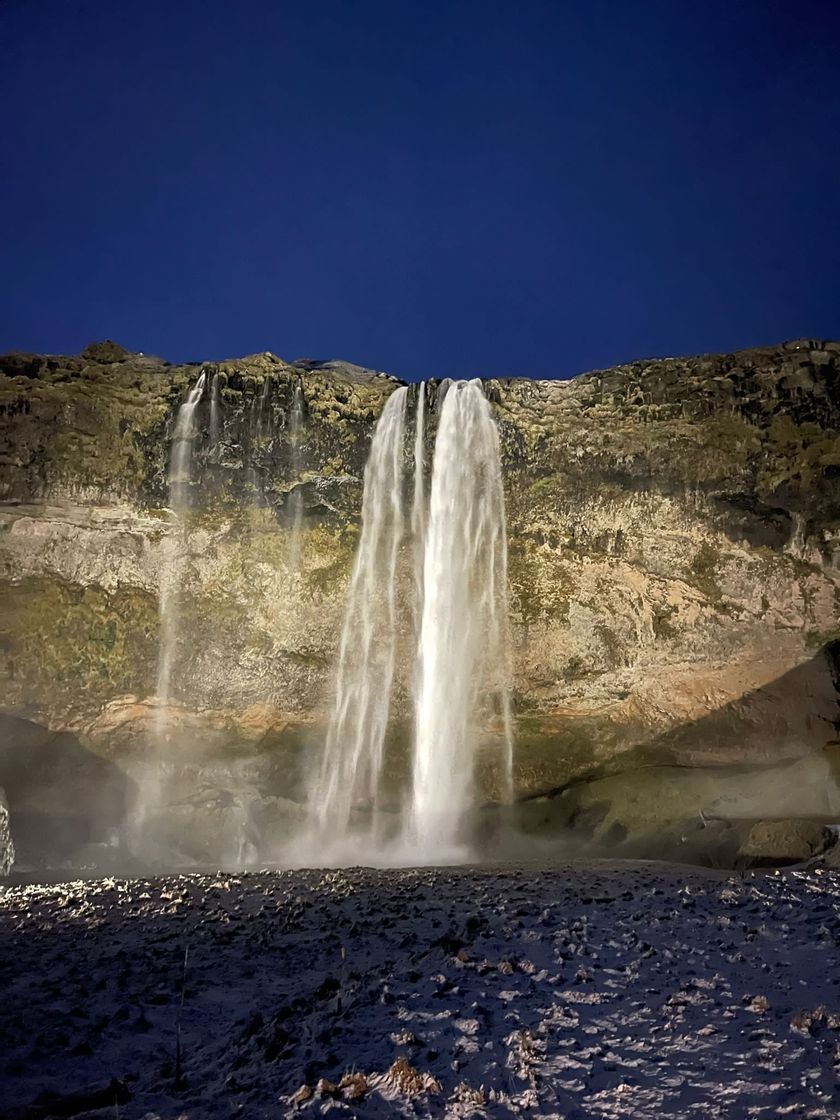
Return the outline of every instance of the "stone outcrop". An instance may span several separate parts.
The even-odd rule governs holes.
[[[755,823],[741,846],[740,854],[747,859],[788,863],[801,862],[824,853],[833,843],[832,831],[816,822],[799,820],[782,821],[764,821]]]
[[[840,600],[840,344],[804,340],[735,354],[638,362],[566,381],[498,380],[486,384],[500,425],[509,527],[509,572],[514,650],[517,796],[551,808],[547,816],[620,851],[635,837],[700,819],[838,818],[838,651]],[[172,698],[167,716],[173,815],[205,824],[194,833],[236,831],[243,814],[265,821],[300,811],[300,775],[321,742],[344,594],[357,535],[364,464],[372,427],[397,380],[343,363],[285,362],[269,354],[182,367],[101,342],[74,358],[12,354],[0,359],[0,596],[3,709],[11,719],[0,758],[0,779],[24,825],[45,812],[31,752],[39,736],[105,769],[75,768],[79,807],[104,780],[108,811],[76,844],[108,847],[122,803],[145,764],[161,713],[155,699],[160,575],[174,540],[179,559],[181,628],[173,659]],[[178,405],[203,368],[219,388],[220,436],[210,439],[209,392],[199,407],[187,534],[167,508],[168,443]],[[391,745],[395,789],[399,785],[411,681],[398,680]],[[293,457],[288,429],[294,388],[301,381],[306,399],[305,433]],[[293,496],[304,506],[299,566],[289,562]],[[428,390],[430,449],[435,427],[436,386]],[[491,767],[479,775],[487,800],[496,794]]]
[[[11,834],[8,806],[4,791],[0,788],[0,879],[8,875],[15,863],[15,851]]]

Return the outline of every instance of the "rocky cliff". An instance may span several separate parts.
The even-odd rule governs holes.
[[[119,845],[119,826],[155,740],[159,586],[164,566],[178,556],[178,630],[166,723],[167,819],[185,857],[205,858],[240,833],[244,813],[254,836],[291,825],[301,804],[300,774],[320,746],[345,590],[357,535],[364,463],[373,425],[397,380],[342,363],[284,362],[272,355],[176,367],[104,342],[73,358],[11,354],[0,359],[0,579],[3,676],[0,784],[6,788],[18,850],[24,858],[84,858],[84,845]],[[840,821],[840,767],[837,642],[840,632],[840,343],[803,341],[726,355],[638,362],[564,381],[498,380],[486,383],[501,432],[508,515],[519,824],[525,831],[566,830],[620,847],[647,835],[685,845],[762,817]],[[177,406],[203,369],[218,389],[218,432],[211,432],[209,392],[198,407],[189,514],[177,518],[168,508],[167,461]],[[401,769],[409,680],[398,680],[392,746],[395,782]],[[306,423],[293,450],[289,432],[293,393],[303,385]],[[299,560],[290,558],[292,507],[303,506]],[[433,440],[437,384],[429,383],[429,440]],[[488,803],[496,793],[490,769],[479,778]]]

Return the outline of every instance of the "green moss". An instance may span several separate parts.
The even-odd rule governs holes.
[[[562,480],[556,475],[549,475],[539,478],[527,485],[527,493],[528,497],[541,501],[549,500],[556,496],[557,492],[562,490]]]
[[[41,710],[94,711],[118,694],[153,692],[156,667],[158,631],[158,607],[156,597],[136,588],[119,588],[111,592],[97,586],[81,587],[58,580],[38,577],[0,587],[0,613],[8,676],[6,688],[19,704]]]
[[[673,639],[677,633],[670,620],[677,611],[677,606],[670,604],[658,604],[653,608],[652,626],[655,637],[667,640]]]
[[[690,569],[691,582],[713,603],[717,603],[721,597],[721,590],[717,582],[717,568],[720,561],[719,553],[708,542],[704,541],[693,558]]]
[[[313,530],[309,537],[310,544],[309,551],[318,558],[318,566],[306,566],[304,575],[312,593],[318,595],[333,593],[338,589],[343,589],[349,580],[358,539],[359,530],[356,525],[351,524],[339,530],[321,526]]]
[[[649,741],[650,730],[641,726],[614,723],[605,714],[549,716],[519,715],[516,721],[516,754],[517,796],[521,798],[559,792],[582,782],[622,775],[616,779],[620,784],[625,774],[647,773],[648,769],[675,764],[674,752],[667,745]]]
[[[695,774],[682,768],[673,768],[666,765],[627,767],[629,759],[624,757],[621,773],[578,786],[572,791],[573,813],[582,813],[596,806],[603,806],[606,810],[597,827],[596,835],[605,836],[613,825],[618,824],[631,836],[659,827],[663,821],[696,819],[704,804],[708,803],[710,787],[715,779],[702,773]]]
[[[605,623],[598,623],[595,628],[595,631],[605,649],[609,666],[613,668],[617,667],[623,663],[624,659],[624,652],[623,645],[619,637]]]
[[[67,371],[44,369],[36,380],[25,377],[3,377],[0,399],[15,420],[7,428],[7,438],[15,448],[18,468],[36,472],[46,490],[92,490],[128,496],[140,490],[153,488],[162,478],[167,450],[163,436],[169,414],[189,376],[187,369],[154,370],[121,365],[99,365],[94,363],[74,371],[71,377]]]
[[[568,621],[569,609],[575,585],[561,556],[549,549],[544,549],[529,537],[513,534],[509,539],[508,564],[508,583],[511,607],[525,626],[532,625],[541,619],[549,619],[562,623]]]
[[[770,496],[784,491],[792,495],[808,495],[811,505],[821,491],[825,493],[825,469],[840,463],[840,436],[834,431],[828,431],[814,423],[797,424],[788,414],[780,414],[774,417],[767,430],[764,460],[761,464],[756,479],[758,490]]]
[[[824,575],[824,569],[818,565],[786,552],[780,552],[764,546],[757,546],[752,551],[752,557],[757,566],[756,578],[760,582],[772,579],[781,578],[787,581],[802,581],[815,574],[822,579]]]

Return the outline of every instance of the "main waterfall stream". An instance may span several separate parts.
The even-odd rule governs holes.
[[[481,725],[500,724],[501,760],[495,759],[500,794],[508,800],[511,788],[511,735],[505,514],[497,426],[479,381],[444,383],[438,392],[439,416],[427,505],[425,483],[426,385],[418,387],[413,456],[413,500],[408,524],[404,511],[407,388],[398,388],[389,398],[373,437],[365,473],[361,532],[348,593],[336,671],[336,694],[321,766],[308,794],[310,827],[301,847],[306,862],[430,863],[457,862],[469,857],[468,817],[475,803],[475,773]],[[386,780],[385,767],[397,649],[407,645],[398,628],[400,598],[408,596],[417,631],[405,677],[411,683],[414,707],[408,787],[401,796]],[[403,578],[399,555],[410,530],[413,578]]]
[[[506,525],[497,427],[479,381],[451,383],[441,410],[433,462],[429,518],[424,552],[422,617],[419,646],[419,677],[409,834],[412,845],[425,854],[435,854],[439,860],[456,856],[466,813],[471,806],[477,737],[476,719],[481,702],[503,721],[503,791],[509,795],[511,782],[511,728],[509,694]]]

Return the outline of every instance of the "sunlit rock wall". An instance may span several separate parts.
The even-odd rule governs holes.
[[[641,362],[564,381],[498,380],[487,384],[500,426],[506,485],[517,730],[517,789],[521,798],[566,791],[552,803],[565,823],[586,817],[597,835],[639,827],[662,811],[661,779],[671,774],[668,814],[762,815],[745,783],[753,771],[799,766],[797,781],[779,780],[775,815],[838,817],[837,642],[840,631],[840,343],[801,342],[729,355]],[[209,392],[199,410],[188,537],[178,560],[183,577],[169,725],[173,788],[194,797],[196,757],[204,760],[204,784],[222,791],[239,783],[277,798],[300,798],[298,777],[321,741],[345,590],[357,535],[365,456],[375,421],[396,380],[342,364],[288,363],[266,354],[228,362],[176,367],[102,343],[75,358],[10,355],[0,359],[0,613],[4,712],[54,732],[63,732],[131,777],[143,764],[155,720],[159,582],[166,534],[179,531],[166,507],[168,442],[179,403],[202,368],[220,377],[221,439],[209,442]],[[301,377],[306,397],[306,423],[295,470],[288,427],[294,385]],[[409,681],[398,680],[392,748],[395,772],[403,766]],[[304,500],[300,565],[289,564],[290,494],[297,486]],[[685,783],[686,769],[727,775],[723,805]],[[0,750],[0,765],[25,765],[25,744],[11,735]],[[430,386],[429,442],[434,438],[436,393]],[[598,785],[633,771],[618,789]],[[414,640],[406,607],[405,642]]]

